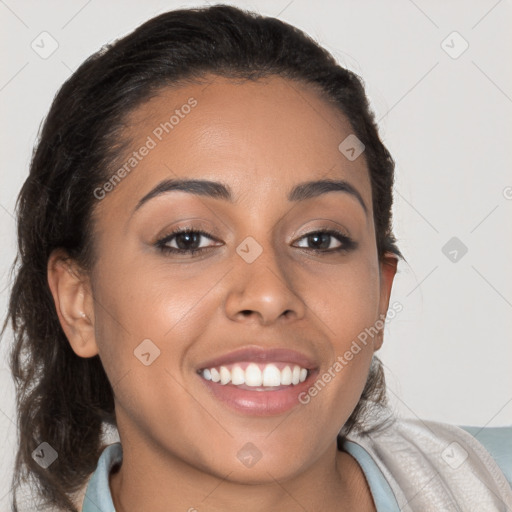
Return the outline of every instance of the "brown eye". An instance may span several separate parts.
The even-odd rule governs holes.
[[[332,248],[331,243],[334,237],[332,235],[325,233],[319,233],[315,234],[307,235],[306,240],[310,247],[314,249],[321,249],[326,250]]]
[[[178,253],[183,254],[187,253],[192,254],[211,248],[214,245],[203,245],[206,243],[206,239],[215,240],[210,234],[200,230],[187,229],[179,229],[160,239],[155,244],[159,249],[165,253]]]
[[[203,235],[196,233],[184,232],[186,233],[180,233],[174,236],[175,240],[178,249],[183,250],[191,250],[189,249],[195,250],[199,247],[201,239]]]
[[[322,252],[326,253],[333,252],[348,251],[354,249],[357,245],[357,243],[347,236],[342,233],[335,230],[320,230],[308,234],[300,238],[299,240],[304,241],[306,245],[298,245],[298,247],[308,249],[317,252]]]

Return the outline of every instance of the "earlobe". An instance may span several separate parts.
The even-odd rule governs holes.
[[[380,263],[380,292],[379,319],[384,323],[387,314],[392,287],[395,275],[396,275],[398,264],[398,256],[390,252],[386,252],[383,257]],[[382,327],[374,343],[374,349],[378,350],[382,347],[384,332],[384,324]]]
[[[98,354],[94,328],[94,316],[93,301],[89,278],[81,272],[79,266],[62,250],[58,249],[52,252],[48,261],[47,272],[48,283],[53,297],[57,314],[62,328],[73,350],[78,356],[86,358],[94,356]]]

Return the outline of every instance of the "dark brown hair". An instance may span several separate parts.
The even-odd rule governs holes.
[[[55,248],[62,248],[87,271],[95,262],[92,215],[96,201],[93,191],[112,175],[113,165],[126,144],[122,137],[125,120],[139,105],[165,87],[201,81],[208,74],[236,79],[253,80],[274,75],[312,86],[350,121],[355,135],[364,143],[371,184],[377,248],[379,259],[388,251],[402,258],[391,229],[392,190],[395,163],[379,137],[375,121],[359,77],[336,63],[333,57],[303,32],[279,20],[223,5],[206,8],[176,10],[162,14],[146,22],[129,35],[103,48],[85,61],[61,88],[56,96],[40,133],[26,181],[17,200],[18,254],[13,267],[15,277],[3,333],[10,319],[14,333],[11,366],[16,386],[19,429],[19,447],[15,464],[14,490],[27,480],[46,502],[65,510],[77,511],[71,498],[94,470],[103,447],[102,425],[115,425],[113,392],[99,357],[80,358],[72,351],[59,322],[47,279],[47,259]],[[364,431],[362,418],[371,412],[372,406],[386,403],[384,376],[380,361],[375,357],[360,401],[340,433],[344,436],[353,429]],[[30,455],[42,441],[48,442],[58,453],[58,459],[47,470],[40,467]],[[12,510],[18,510],[15,492]]]

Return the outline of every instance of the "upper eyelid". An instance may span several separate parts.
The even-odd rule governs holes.
[[[299,235],[296,230],[293,235],[293,240],[300,239],[306,236],[317,233],[324,233],[326,232],[333,235],[339,235],[346,238],[351,238],[351,236],[342,229],[325,226],[318,228],[314,229],[310,229],[303,233]]]

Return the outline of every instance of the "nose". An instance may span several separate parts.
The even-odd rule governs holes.
[[[234,254],[234,271],[230,272],[229,288],[225,303],[225,313],[231,320],[241,322],[257,322],[263,325],[269,325],[277,321],[286,320],[290,321],[302,319],[305,315],[306,305],[294,288],[290,266],[285,271],[284,262],[278,258],[273,250],[265,248],[260,256],[250,264],[244,261],[238,254]]]

